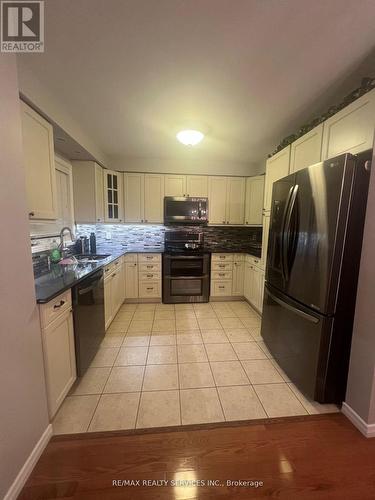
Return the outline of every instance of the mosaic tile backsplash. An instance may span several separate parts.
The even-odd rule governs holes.
[[[97,244],[97,248],[105,248],[112,247],[116,248],[157,247],[164,245],[164,235],[167,230],[184,230],[195,231],[200,230],[204,232],[205,248],[212,250],[225,247],[229,251],[246,251],[247,248],[261,248],[262,234],[262,227],[231,227],[209,226],[198,227],[194,226],[180,226],[176,225],[170,226],[159,225],[113,224],[79,224],[76,228],[77,236],[89,236],[92,231],[96,234]]]

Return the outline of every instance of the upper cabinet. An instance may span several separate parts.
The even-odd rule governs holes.
[[[125,217],[125,222],[144,222],[144,173],[124,173],[124,195]]]
[[[209,196],[209,222],[212,224],[243,224],[244,220],[245,188],[245,178],[239,177],[217,177],[211,176],[208,183],[209,191],[208,198]]]
[[[186,188],[187,196],[194,197],[208,197],[208,176],[192,175],[186,175]]]
[[[208,197],[208,176],[192,175],[180,175],[166,174],[164,177],[165,196],[186,197]]]
[[[227,213],[226,217],[227,221],[227,224],[243,224],[244,222],[245,191],[245,178],[237,177],[227,177],[227,199],[226,203],[227,207]]]
[[[290,173],[295,172],[311,165],[321,161],[322,142],[323,134],[323,123],[322,123],[301,137],[291,144]]]
[[[272,194],[273,183],[283,177],[288,175],[289,171],[290,155],[291,147],[290,145],[285,148],[267,160],[266,167],[265,187],[264,196],[264,210],[267,212],[271,210]]]
[[[124,193],[125,215],[125,222],[132,223],[142,223],[146,222],[153,223],[161,223],[163,219],[164,180],[164,176],[161,174],[125,173],[124,176]]]
[[[164,176],[165,186],[165,196],[183,197],[187,196],[186,189],[186,176],[182,175],[176,175],[168,174]]]
[[[375,91],[373,90],[350,104],[324,122],[322,156],[323,160],[348,152],[355,154],[373,147],[375,119]]]
[[[72,161],[73,169],[73,179],[74,207],[75,221],[78,223],[91,223],[104,222],[104,195],[103,170],[98,164],[93,161]]]
[[[264,180],[265,178],[263,174],[262,176],[258,176],[252,177],[246,179],[246,192],[245,215],[245,225],[262,225],[263,197],[264,199]]]
[[[227,184],[227,177],[217,177],[209,176],[209,203],[208,208],[209,222],[213,224],[226,224],[226,206]]]
[[[56,155],[55,159],[56,175],[57,201],[57,224],[59,228],[67,226],[72,228],[74,224],[73,192],[72,173],[72,168],[71,164]]]
[[[145,174],[144,179],[144,222],[155,223],[160,223],[163,221],[164,199],[164,180],[162,175],[156,174]]]
[[[123,222],[123,174],[120,172],[104,169],[103,173],[104,177],[104,193],[105,215],[105,222]]]
[[[52,125],[22,101],[21,101],[22,128],[24,160],[26,184],[29,217],[32,219],[56,219],[57,213],[56,176],[55,171],[53,133]]]

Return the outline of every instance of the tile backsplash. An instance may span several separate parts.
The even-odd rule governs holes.
[[[89,236],[92,231],[96,234],[97,246],[101,247],[113,245],[114,247],[149,246],[160,246],[164,244],[164,235],[166,231],[179,229],[197,231],[197,226],[179,226],[175,225],[171,226],[158,225],[116,224],[78,224],[76,228],[76,232],[78,236]],[[260,244],[262,240],[262,227],[250,227],[246,226],[238,227],[204,226],[198,228],[204,232],[205,242],[206,246],[213,246],[217,244],[225,242],[227,246],[233,245],[234,250],[238,246],[245,246],[249,244]]]

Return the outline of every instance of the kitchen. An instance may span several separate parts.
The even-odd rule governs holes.
[[[22,476],[9,472],[14,484],[7,498],[16,498],[45,447],[64,439],[117,432],[124,436],[189,430],[272,424],[275,419],[341,418],[348,419],[368,437],[372,435],[372,419],[366,420],[366,400],[358,398],[358,381],[364,377],[358,360],[363,359],[363,341],[357,337],[361,322],[364,255],[369,243],[367,237],[372,189],[370,176],[375,125],[375,86],[372,57],[365,56],[370,45],[364,36],[363,46],[347,67],[345,85],[332,72],[329,89],[311,105],[312,93],[299,101],[305,111],[272,132],[274,137],[257,151],[257,161],[243,161],[251,156],[248,149],[231,154],[221,140],[213,115],[187,120],[182,112],[168,120],[169,130],[135,122],[133,131],[122,107],[116,115],[117,100],[110,93],[119,90],[108,77],[101,95],[99,80],[87,89],[86,102],[78,88],[94,68],[87,64],[88,75],[78,71],[79,57],[70,61],[78,82],[66,82],[59,101],[57,76],[63,77],[63,68],[57,69],[54,54],[64,59],[67,48],[50,39],[50,53],[17,55],[17,69],[10,55],[4,55],[4,75],[15,75],[6,98],[17,112],[18,137],[22,139],[19,182],[27,187],[21,203],[10,199],[11,188],[4,198],[19,220],[9,232],[16,237],[14,252],[24,252],[24,272],[28,277],[27,313],[33,333],[30,359],[25,353],[23,364],[36,363],[30,372],[39,373],[40,426],[45,428]],[[61,7],[46,5],[47,25],[57,30],[57,20],[64,16]],[[164,95],[153,102],[155,117],[166,102]],[[112,121],[97,120],[107,105]],[[127,136],[121,147],[121,120],[127,124]],[[85,12],[84,2],[77,2],[77,18]],[[134,86],[134,99],[142,98]]]

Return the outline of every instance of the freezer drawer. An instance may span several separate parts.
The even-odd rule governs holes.
[[[328,318],[311,311],[277,291],[265,285],[264,296],[261,335],[274,358],[283,369],[294,384],[307,396],[321,402],[334,402],[330,384],[331,382],[327,377],[328,372],[329,350],[333,324],[333,318]]]

